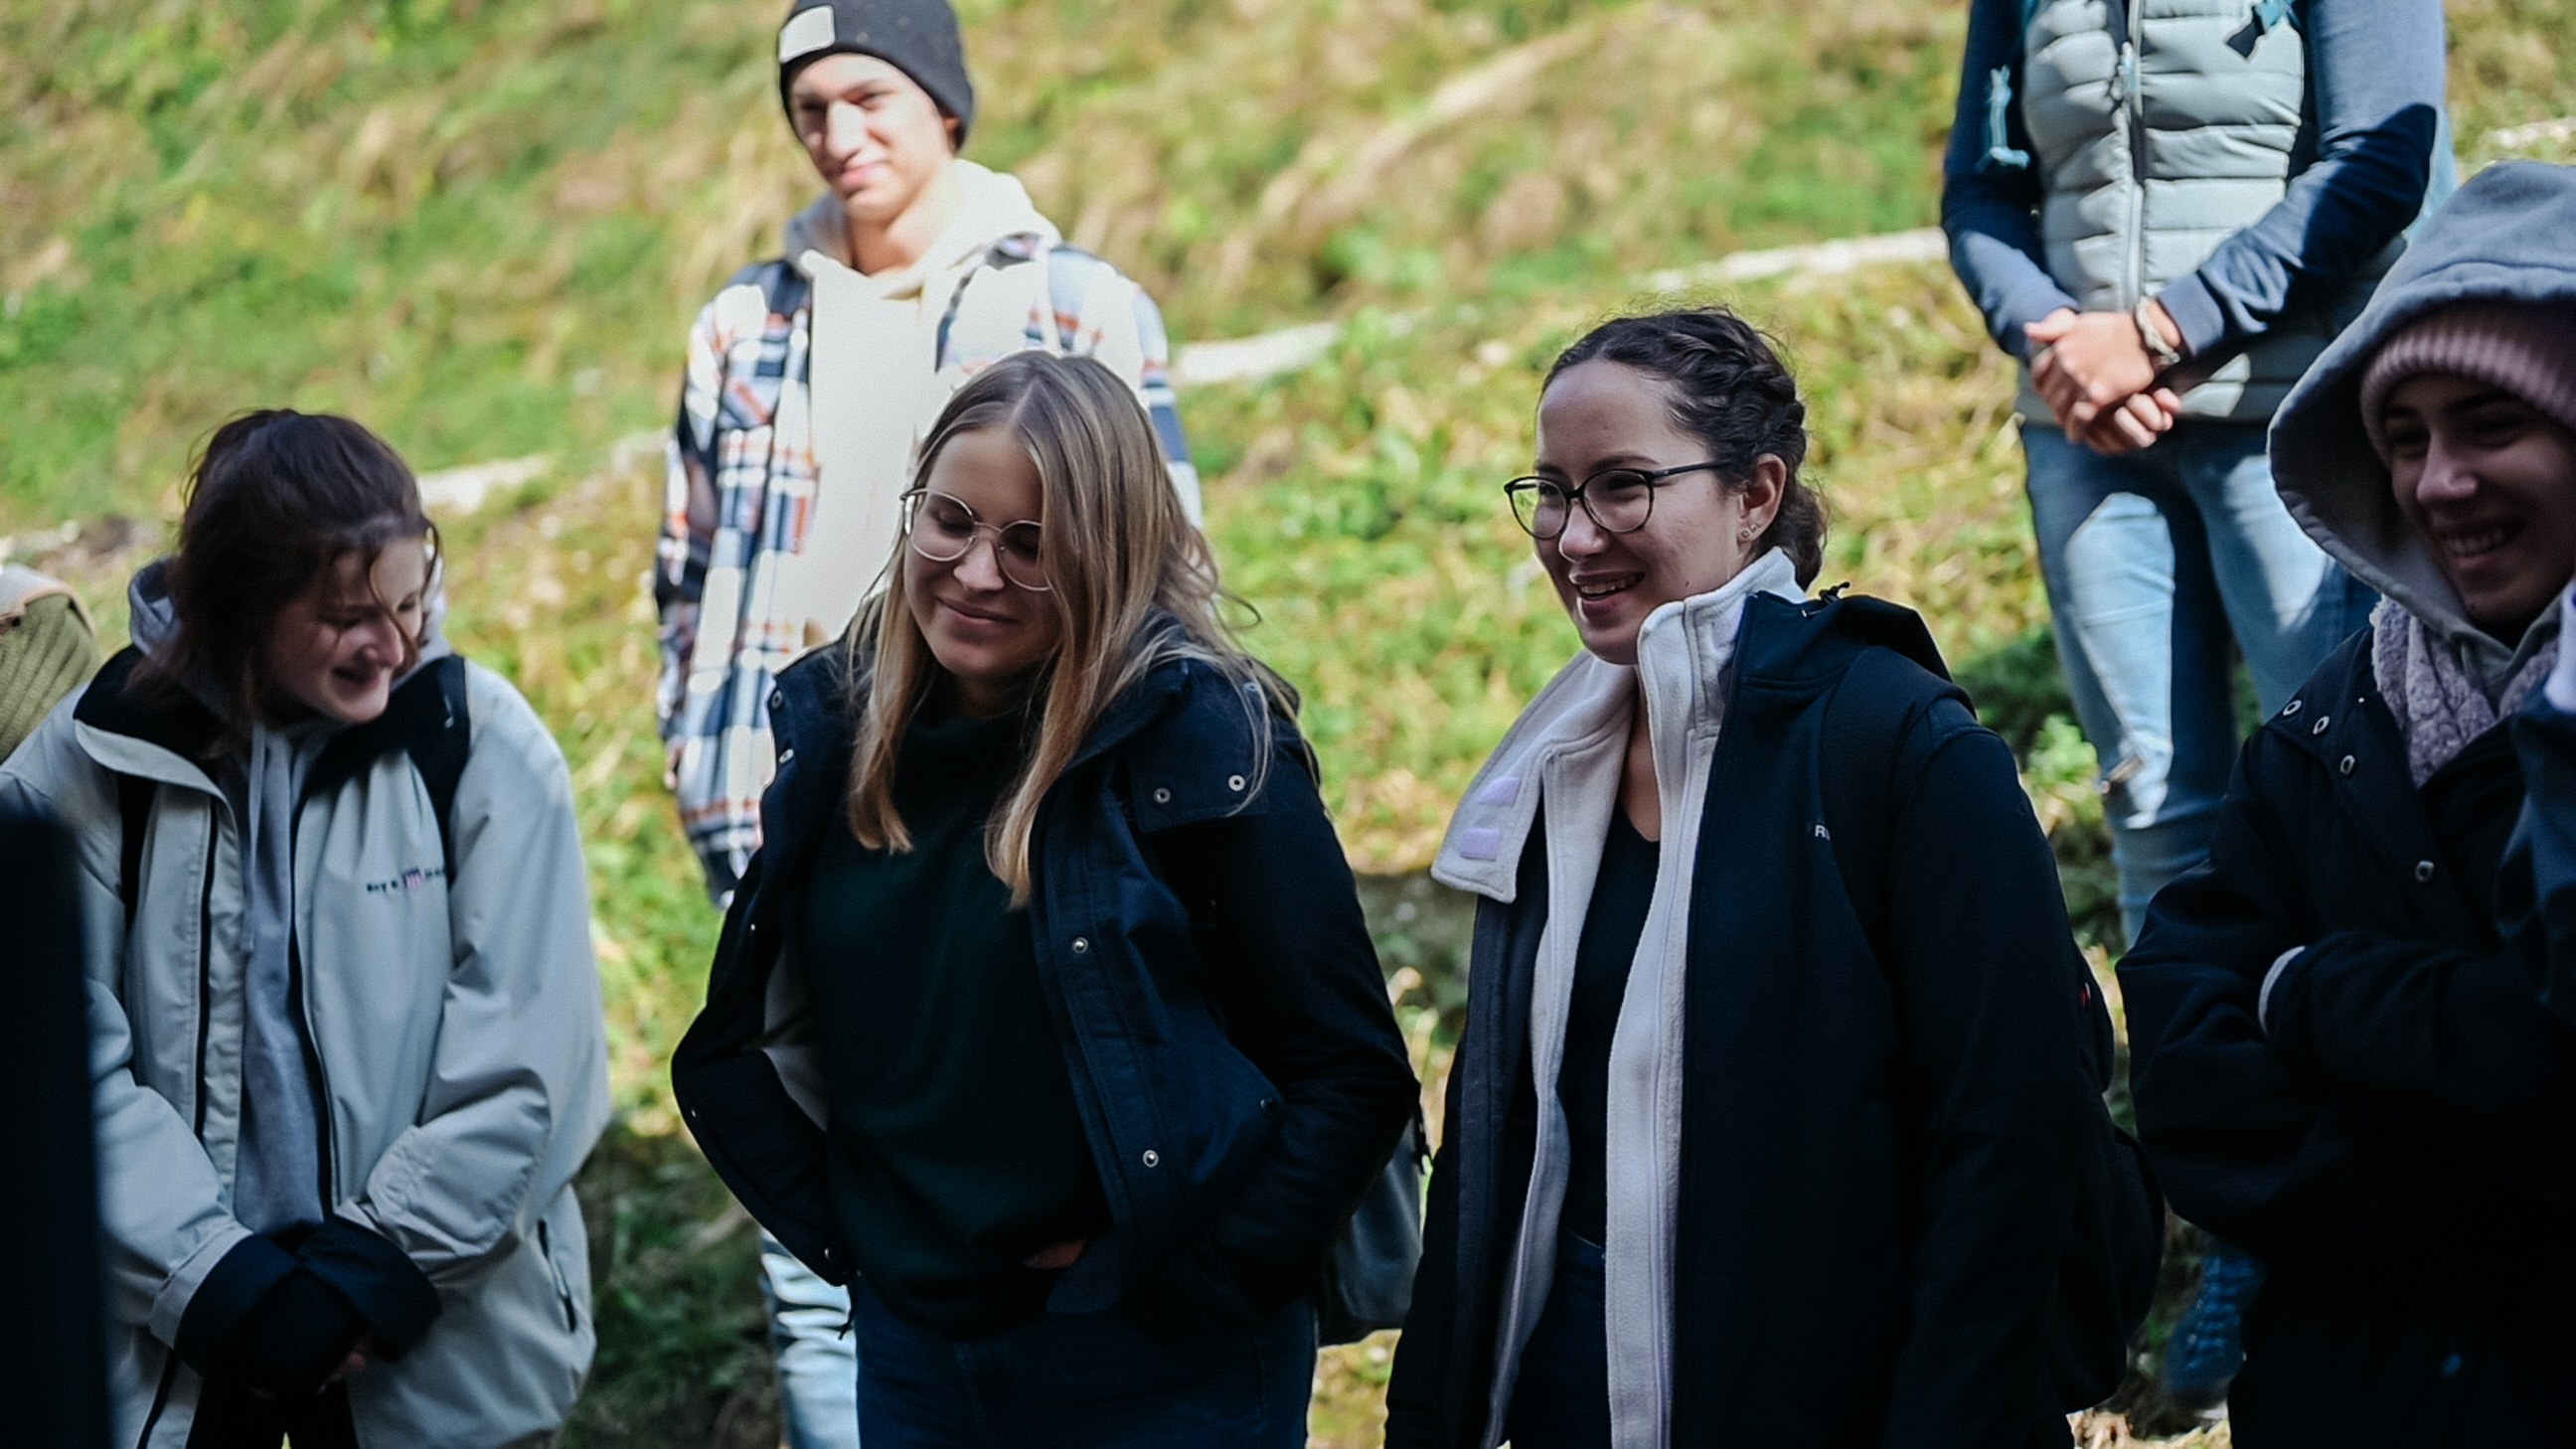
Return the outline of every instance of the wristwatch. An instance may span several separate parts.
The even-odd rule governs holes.
[[[2180,364],[2184,359],[2182,353],[2165,339],[2153,319],[2151,311],[2152,299],[2142,297],[2133,308],[2132,315],[2143,344],[2159,374]]]

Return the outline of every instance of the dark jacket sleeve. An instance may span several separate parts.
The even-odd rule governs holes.
[[[2045,1324],[2073,1207],[2076,1153],[2088,1103],[2079,1045],[2086,979],[2066,921],[2052,855],[2023,791],[2010,749],[1953,700],[1942,700],[1915,727],[1907,753],[1930,749],[1909,787],[1902,778],[1887,860],[1890,977],[1904,1048],[1902,1092],[1912,1101],[1924,1214],[1910,1292],[1915,1329],[1898,1353],[1884,1441],[1888,1445],[1984,1446],[2026,1443],[2035,1422],[2056,1422],[2044,1363]]]
[[[2314,1074],[2415,1137],[2472,1158],[2508,1184],[2538,1196],[2557,1197],[2576,1186],[2576,1153],[2542,1146],[2565,1141],[2564,1123],[2576,1117],[2576,1020],[2544,1005],[2544,995],[2576,956],[2576,866],[2540,789],[2530,789],[2517,837],[2504,865],[2505,892],[2530,902],[2511,909],[2500,949],[2486,953],[2356,931],[2330,933],[2283,964],[2261,1004],[2262,1023],[2276,1052],[2295,1069]],[[2576,723],[2551,709],[2515,721],[2515,737],[2531,784],[2563,786],[2576,760]],[[2566,919],[2551,920],[2552,896]]]
[[[1263,786],[1267,808],[1174,831],[1176,848],[1205,853],[1216,910],[1216,937],[1210,966],[1232,1039],[1281,1092],[1281,1112],[1272,1142],[1239,1190],[1208,1225],[1204,1245],[1253,1308],[1273,1307],[1311,1289],[1320,1260],[1341,1222],[1388,1158],[1417,1105],[1419,1087],[1394,1016],[1346,859],[1313,782],[1296,759],[1283,750]]]
[[[2022,0],[1972,0],[1957,108],[1944,165],[1942,223],[1949,240],[1953,270],[1984,317],[1990,334],[2007,353],[2027,361],[2034,349],[2021,328],[2058,310],[2079,305],[2048,273],[2036,212],[2043,191],[2021,109]]]
[[[2268,212],[2218,246],[2196,271],[2167,287],[2159,296],[2184,336],[2185,351],[2199,353],[2223,342],[2250,340],[2380,253],[2421,211],[2433,170],[2445,90],[2446,30],[2440,0],[2332,0],[2299,6],[2314,111],[2315,155]]]
[[[2311,943],[2317,932],[2298,880],[2303,834],[2289,827],[2270,792],[2294,788],[2301,777],[2291,746],[2262,731],[2246,744],[2214,829],[2210,859],[2159,893],[2137,943],[2118,967],[2132,1048],[2132,1084],[2142,1142],[2173,1207],[2183,1217],[2260,1256],[2279,1257],[2374,1237],[2402,1218],[2421,1196],[2407,1160],[2382,1122],[2290,1063],[2266,1041],[2257,1018],[2261,981],[2282,952]]]

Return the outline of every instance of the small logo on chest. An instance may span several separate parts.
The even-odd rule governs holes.
[[[416,891],[433,881],[443,879],[447,873],[442,867],[407,869],[398,876],[383,880],[365,883],[364,889],[371,896]]]

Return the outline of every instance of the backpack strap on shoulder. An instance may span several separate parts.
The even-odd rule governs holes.
[[[1871,647],[1859,652],[1827,703],[1822,730],[1821,793],[1825,823],[1848,896],[1874,949],[1884,961],[1885,876],[1894,809],[1894,780],[1898,749],[1919,691],[1905,675],[1909,661],[1890,647]]]
[[[452,819],[454,799],[472,747],[466,662],[461,656],[449,655],[432,664],[444,713],[443,722],[435,733],[414,739],[406,748],[431,800],[440,831],[445,869],[452,888],[457,863],[455,833]]]
[[[119,773],[115,775],[122,832],[118,889],[126,927],[130,934],[138,911],[144,848],[158,788],[156,781],[141,776]]]

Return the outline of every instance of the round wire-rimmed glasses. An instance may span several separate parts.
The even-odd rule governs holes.
[[[1503,486],[1517,523],[1536,540],[1551,541],[1562,535],[1577,502],[1600,530],[1613,534],[1631,533],[1645,526],[1650,517],[1655,491],[1676,476],[1718,468],[1712,460],[1653,471],[1619,468],[1605,470],[1570,488],[1559,480],[1536,476],[1515,478]]]
[[[1043,558],[1041,524],[1036,520],[1024,520],[998,525],[982,522],[968,505],[950,495],[919,487],[902,494],[903,527],[911,548],[923,558],[937,563],[954,563],[965,557],[982,537],[990,534],[996,567],[1007,583],[1032,593],[1051,590]]]

